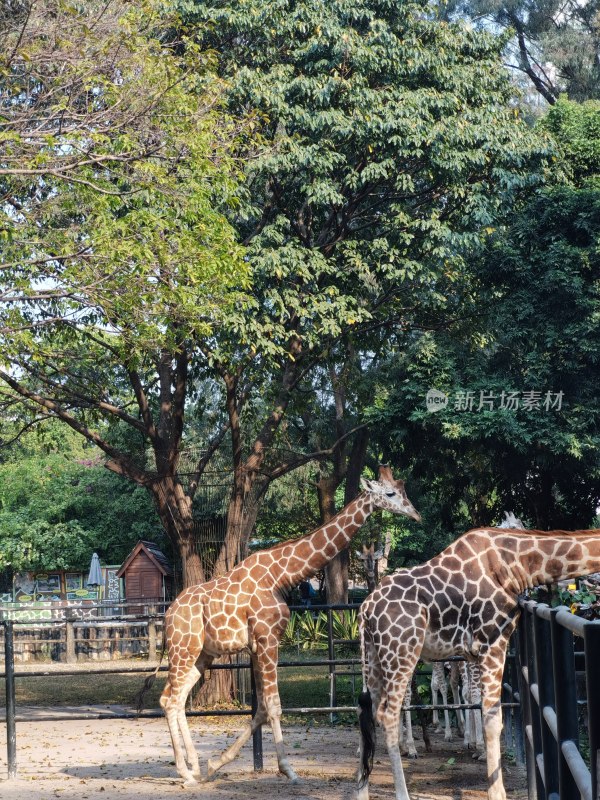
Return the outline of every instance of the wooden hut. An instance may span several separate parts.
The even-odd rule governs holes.
[[[143,600],[147,603],[152,602],[168,601],[172,598],[173,586],[173,570],[168,560],[155,543],[143,540],[139,540],[118,571],[117,577],[124,577],[125,589],[125,598],[128,602],[134,600]],[[134,613],[136,609],[128,609]]]

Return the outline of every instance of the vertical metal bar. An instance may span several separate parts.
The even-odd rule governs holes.
[[[332,662],[335,660],[335,652],[333,630],[333,614],[332,609],[328,606],[327,611],[328,652],[328,659]],[[330,663],[329,669],[330,685],[330,707],[337,707],[337,693],[336,676],[335,663]],[[333,711],[330,715],[330,722],[333,723],[337,720],[337,715]]]
[[[6,708],[7,750],[8,779],[16,778],[17,772],[16,750],[15,693],[14,670],[14,648],[13,625],[12,621],[8,620],[4,622],[5,634],[5,674]]]
[[[259,726],[253,734],[253,763],[255,771],[263,771],[263,753],[262,726]],[[258,700],[256,688],[256,682],[253,664],[251,667],[251,700],[252,718],[254,718],[258,709]]]
[[[531,684],[534,680],[534,673],[532,668],[531,647],[531,636],[527,634],[531,626],[531,618],[532,612],[529,604],[525,602],[518,631],[519,635],[520,664],[519,677],[519,688],[523,710],[524,736],[526,760],[528,796],[529,800],[537,800],[536,788],[537,784],[536,777],[537,773],[533,740],[533,734]]]
[[[600,622],[587,622],[584,627],[584,642],[587,698],[589,743],[590,751],[590,766],[592,785],[592,799],[599,800],[599,790],[598,771],[600,767],[600,683],[597,678],[600,673]]]
[[[550,624],[536,613],[533,618],[533,628],[535,651],[536,673],[538,686],[540,734],[540,742],[543,759],[542,764],[543,772],[542,776],[545,790],[545,796],[558,795],[558,745],[546,720],[544,712],[547,707],[555,710],[553,670]]]
[[[580,792],[562,750],[562,746],[565,741],[573,741],[578,748],[579,742],[577,705],[577,694],[574,649],[574,638],[572,633],[557,622],[558,609],[552,609],[551,614],[551,627],[552,653],[557,722],[558,746],[559,795],[562,800],[580,800]]]
[[[529,679],[529,692],[531,735],[533,758],[533,769],[537,800],[546,800],[546,796],[543,781],[543,776],[540,770],[540,758],[543,759],[541,741],[539,703],[536,697],[538,686],[535,653],[534,625],[535,611],[535,604],[531,604],[528,616],[528,623],[526,629],[527,657],[527,663]]]
[[[519,680],[519,665],[521,660],[520,656],[519,637],[517,631],[517,635],[513,637],[514,647],[514,656],[510,661],[510,681],[513,688],[513,699],[515,699],[514,693],[518,692],[519,701],[519,706],[513,709],[515,750],[515,755],[516,763],[520,766],[525,765],[525,750],[522,707],[522,697],[521,684]]]

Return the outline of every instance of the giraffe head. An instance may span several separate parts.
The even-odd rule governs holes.
[[[505,519],[496,527],[504,529],[521,529],[525,530],[525,527],[521,520],[515,516],[513,512],[505,512]]]
[[[402,479],[395,480],[389,466],[381,465],[379,469],[379,476],[377,481],[361,479],[362,488],[371,498],[375,506],[398,514],[407,516],[419,522],[421,517],[408,498]]]

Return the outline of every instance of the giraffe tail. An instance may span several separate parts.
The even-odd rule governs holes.
[[[151,688],[161,667],[162,660],[163,660],[165,651],[163,649],[160,656],[159,662],[154,670],[146,679],[140,691],[133,697],[132,704],[135,708],[138,715],[140,714],[144,706],[144,700],[147,693]]]
[[[375,749],[375,726],[373,714],[373,708],[371,695],[369,690],[365,689],[359,696],[358,700],[359,708],[359,727],[361,739],[361,762],[359,766],[359,787],[363,787],[372,771]]]

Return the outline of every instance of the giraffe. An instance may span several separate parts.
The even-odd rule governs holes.
[[[467,705],[473,705],[481,702],[481,691],[480,684],[481,678],[479,665],[473,662],[436,662],[432,664],[432,675],[431,682],[432,704],[436,705],[437,693],[441,693],[443,704],[447,705],[447,690],[445,668],[449,669],[450,675],[450,683],[454,704],[460,704],[459,685],[462,689],[462,701]],[[458,728],[463,737],[465,747],[475,749],[474,758],[484,759],[483,734],[481,713],[476,709],[464,709],[464,730],[460,711],[457,712]],[[503,521],[496,527],[500,529],[519,529],[526,530],[524,524],[514,513],[505,511]],[[444,729],[446,741],[450,741],[452,737],[448,710],[444,711],[445,722]],[[437,711],[433,710],[433,723],[439,728],[439,721]]]
[[[362,480],[362,493],[328,522],[307,535],[250,555],[225,575],[205,583],[187,588],[179,594],[165,615],[165,634],[169,659],[168,678],[159,702],[166,716],[174,752],[176,769],[188,788],[203,779],[198,758],[186,720],[185,703],[191,689],[216,657],[245,650],[250,652],[257,686],[258,707],[254,716],[231,746],[217,760],[209,760],[205,779],[210,779],[220,767],[234,759],[243,745],[266,720],[271,724],[280,772],[293,780],[298,779],[285,755],[280,723],[281,707],[277,682],[278,646],[290,616],[285,596],[289,590],[324,567],[334,556],[348,545],[352,537],[375,509],[384,509],[420,521],[420,516],[408,498],[402,480],[395,480],[389,467],[380,466],[378,481]]]
[[[364,563],[364,568],[367,585],[367,593],[369,594],[376,588],[378,577],[377,563],[384,553],[380,550],[375,551],[374,543],[372,541],[368,549],[365,544],[362,545],[362,552],[356,551],[357,558]]]
[[[501,772],[500,739],[502,724],[500,698],[507,645],[519,619],[518,595],[527,590],[543,584],[591,573],[600,569],[600,529],[574,532],[481,528],[469,531],[428,562],[384,578],[378,588],[364,601],[359,614],[364,683],[359,702],[360,745],[359,749],[358,800],[368,800],[368,780],[373,761],[375,719],[383,727],[392,767],[396,800],[409,800],[398,745],[399,715],[407,685],[419,658],[431,660],[460,655],[479,664],[481,671],[482,710],[485,738],[489,800],[507,800]]]
[[[481,671],[478,662],[463,662],[457,664],[461,682],[463,704],[470,705],[481,704]],[[474,751],[473,758],[480,760],[485,760],[482,718],[481,712],[477,709],[465,709],[464,716],[464,731],[463,738],[464,746],[469,749],[473,747]]]
[[[437,704],[437,695],[441,695],[443,705],[447,707],[448,701],[448,686],[446,678],[446,662],[434,662],[432,665],[432,670],[430,686],[431,690],[431,701],[434,706]],[[444,708],[444,737],[446,741],[451,741],[452,737],[450,719],[448,710]],[[440,732],[441,728],[438,711],[434,708],[432,718],[435,730]]]

